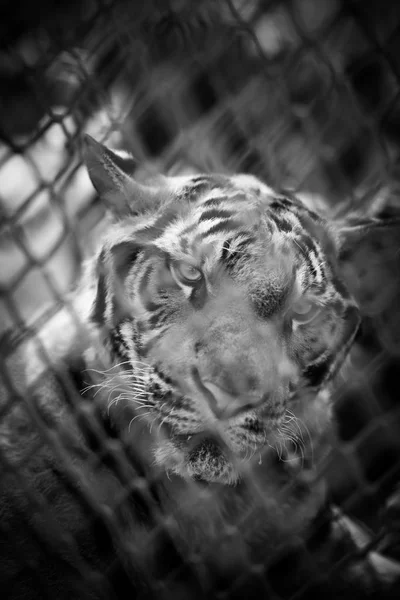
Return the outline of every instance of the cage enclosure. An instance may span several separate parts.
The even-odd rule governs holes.
[[[93,257],[110,223],[107,204],[96,192],[82,158],[85,133],[109,148],[130,152],[137,161],[135,176],[139,182],[154,173],[182,177],[207,173],[253,175],[281,193],[296,194],[305,206],[326,218],[351,224],[359,219],[399,219],[400,89],[400,5],[394,0],[88,0],[60,3],[50,0],[39,3],[4,1],[0,11],[0,576],[5,599],[236,598],[397,598],[400,590],[400,411],[397,376],[400,365],[399,259],[400,235],[384,233],[356,262],[371,274],[367,291],[382,289],[389,306],[370,301],[350,356],[329,397],[323,389],[294,422],[288,442],[256,452],[237,486],[184,479],[155,468],[151,444],[152,427],[161,431],[163,423],[128,410],[114,421],[111,410],[129,400],[117,366],[92,369],[80,350],[90,339],[94,349],[98,341],[82,318],[74,294],[86,260]],[[389,241],[396,248],[388,283],[386,267],[375,269],[376,253]],[[335,426],[321,433],[318,426],[332,413]],[[121,435],[118,419],[129,425]]]

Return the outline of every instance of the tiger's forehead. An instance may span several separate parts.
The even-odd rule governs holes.
[[[260,220],[260,210],[248,195],[237,189],[223,189],[219,188],[210,190],[188,203],[176,207],[175,217],[171,219],[160,236],[154,242],[158,248],[178,260],[192,260],[204,262],[206,258],[210,261],[213,256],[217,256],[226,240],[235,235],[248,234],[256,229]]]
[[[313,219],[318,221],[319,217],[310,212],[300,201],[278,193],[251,175],[219,176],[212,175],[180,180],[176,186],[174,196],[170,205],[166,207],[166,213],[170,212],[168,221],[159,233],[155,242],[158,247],[179,259],[189,258],[205,249],[210,253],[213,248],[219,250],[227,239],[253,236],[254,252],[260,252],[262,248],[282,248],[283,252],[288,245],[297,247],[297,253],[315,262],[313,270],[317,270],[317,264],[321,259],[322,252],[315,235],[315,231],[309,231],[309,224]]]
[[[225,176],[221,175],[171,177],[169,199],[153,213],[147,213],[134,226],[130,233],[152,245],[177,260],[185,260],[211,272],[221,260],[224,249],[233,251],[239,247],[241,252],[245,250],[248,260],[254,265],[254,272],[262,273],[262,269],[272,271],[276,264],[282,265],[281,257],[286,257],[289,264],[294,267],[303,287],[315,286],[321,289],[326,281],[326,257],[318,236],[321,219],[305,207],[298,198],[278,193],[254,177],[246,175]]]
[[[165,212],[170,212],[170,221],[156,241],[157,246],[178,258],[183,258],[203,245],[209,248],[218,244],[235,233],[249,232],[259,228],[262,211],[267,197],[273,199],[273,191],[252,176],[242,175],[229,177],[216,175],[211,176],[201,176],[176,182],[173,197]],[[259,199],[263,193],[264,203]]]

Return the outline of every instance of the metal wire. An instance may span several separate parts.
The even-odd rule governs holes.
[[[371,539],[357,550],[350,540],[341,511],[325,513],[324,524],[341,540],[320,552],[330,572],[322,572],[313,539],[292,542],[289,559],[286,538],[262,559],[247,543],[245,532],[258,517],[252,509],[240,523],[227,516],[219,533],[218,548],[226,549],[226,558],[208,553],[208,561],[192,552],[182,537],[177,511],[166,512],[160,499],[165,482],[151,481],[143,456],[133,456],[128,443],[108,430],[96,402],[78,394],[70,370],[56,367],[50,344],[53,322],[64,322],[66,348],[83,329],[67,295],[79,278],[82,260],[90,255],[103,228],[105,208],[95,195],[82,162],[80,140],[85,132],[116,147],[126,148],[165,173],[187,169],[252,172],[274,186],[292,188],[339,215],[354,210],[397,209],[400,138],[400,9],[396,1],[278,0],[164,1],[86,0],[62,6],[49,0],[40,4],[5,2],[0,15],[0,491],[0,580],[8,598],[168,598],[303,598],[328,593],[330,583],[352,566],[372,583],[367,554],[376,550],[397,561],[396,516],[382,520],[382,510],[400,474],[400,409],[398,404],[399,316],[388,324],[380,314],[365,325],[364,342],[350,382],[344,378],[337,389],[335,407],[340,443],[326,453],[314,485],[327,480],[331,496],[342,511],[368,526]],[[200,497],[215,506],[221,499],[196,484],[186,498],[180,496],[183,514]],[[38,484],[39,494],[29,484],[39,461],[45,461],[48,470]],[[92,489],[92,473],[102,472],[104,490]],[[72,509],[63,513],[57,502],[60,496],[69,496]],[[249,484],[253,500],[265,502],[264,491]],[[26,356],[34,357],[32,370],[23,369]],[[137,513],[145,525],[137,525]]]

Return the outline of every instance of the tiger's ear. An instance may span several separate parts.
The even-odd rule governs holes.
[[[133,176],[138,165],[134,158],[126,153],[118,154],[95,140],[90,135],[85,135],[83,139],[83,158],[93,185],[101,198],[105,201],[113,213],[118,217],[137,214],[143,212],[152,207],[157,199],[157,188],[137,182]]]
[[[357,302],[362,316],[381,317],[391,320],[394,316],[398,321],[400,294],[400,217],[386,220],[372,219],[368,222],[341,227],[338,233],[338,261],[342,276],[349,290]]]

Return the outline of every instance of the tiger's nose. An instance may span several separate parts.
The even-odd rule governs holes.
[[[259,395],[255,398],[244,395],[237,396],[211,382],[202,382],[202,383],[210,407],[216,416],[222,420],[231,418],[241,413],[258,407],[266,401],[268,396],[267,394]]]

